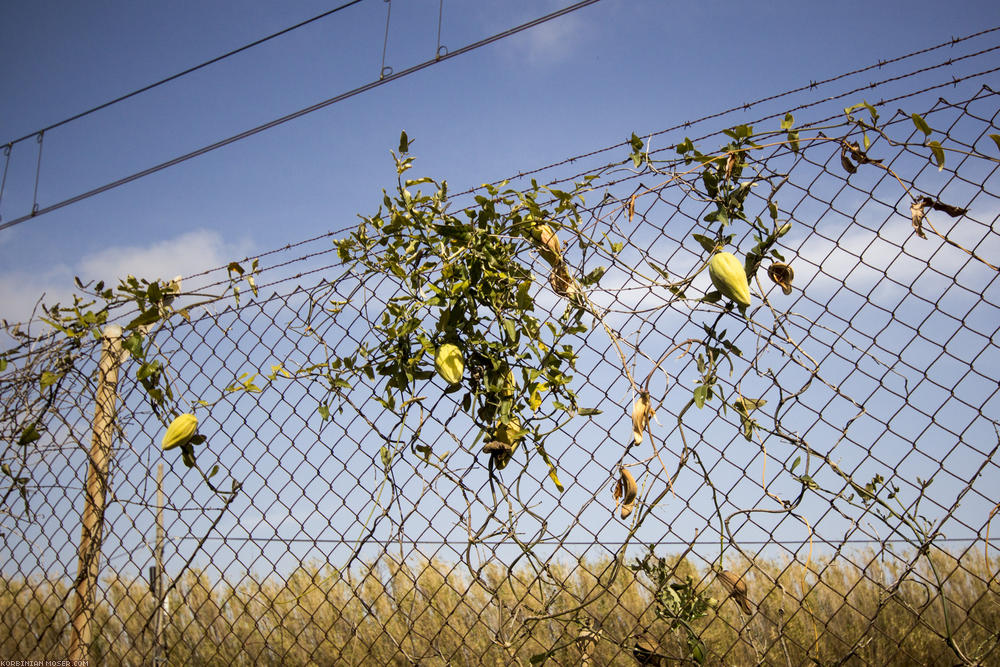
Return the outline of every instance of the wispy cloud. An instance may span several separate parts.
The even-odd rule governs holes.
[[[232,242],[225,239],[217,232],[205,229],[188,232],[172,239],[158,241],[146,246],[124,246],[112,247],[82,257],[75,264],[52,266],[41,272],[0,272],[0,317],[12,322],[27,320],[39,299],[43,297],[46,304],[71,302],[74,290],[74,277],[78,277],[83,281],[102,280],[112,285],[128,275],[149,279],[169,279],[178,275],[185,276],[222,265],[246,255],[251,247],[248,241]]]
[[[514,42],[514,48],[505,51],[519,62],[534,66],[562,63],[570,59],[590,32],[590,25],[578,11],[553,19],[522,32]],[[538,15],[555,11],[566,5],[562,2],[545,2],[539,3]]]

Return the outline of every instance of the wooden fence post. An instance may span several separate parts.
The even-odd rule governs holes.
[[[82,528],[78,552],[78,573],[75,584],[76,598],[72,615],[72,632],[70,644],[69,659],[73,661],[86,661],[91,641],[91,623],[95,606],[95,593],[101,549],[110,457],[113,437],[119,368],[125,355],[121,342],[122,331],[120,326],[110,325],[103,330],[101,358],[99,364],[92,439],[81,524]]]

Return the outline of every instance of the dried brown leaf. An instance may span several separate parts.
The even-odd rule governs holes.
[[[926,197],[924,199],[925,203],[929,203],[932,208],[943,212],[952,217],[959,217],[966,214],[968,211],[967,209],[954,206]]]
[[[927,237],[922,228],[922,223],[925,216],[925,212],[924,209],[925,203],[923,199],[911,203],[910,208],[912,225],[916,234],[922,239],[926,239]]]
[[[847,154],[847,148],[842,146],[841,153],[841,163],[843,168],[850,174],[856,173],[857,169],[855,165],[851,161]]]

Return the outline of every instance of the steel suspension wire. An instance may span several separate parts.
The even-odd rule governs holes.
[[[536,26],[596,3],[601,0],[581,0],[574,4],[467,45],[454,51],[439,55],[398,72],[386,74],[378,79],[353,89],[224,139],[77,195],[38,209],[0,225],[0,230],[6,229],[31,219],[59,209],[121,186],[252,136],[358,95],[400,78],[410,75],[439,63],[465,54]]]
[[[45,132],[65,125],[165,84],[183,77],[245,51],[346,9],[364,0],[351,0],[339,6],[264,37],[211,59],[101,104],[6,143],[7,147],[23,141]]]

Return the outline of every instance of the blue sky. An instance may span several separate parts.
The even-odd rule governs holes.
[[[453,192],[526,171],[710,114],[1000,24],[998,2],[969,2],[946,14],[937,2],[743,3],[604,0],[587,8],[396,81],[258,135],[12,228],[0,231],[0,318],[20,319],[44,290],[51,301],[67,298],[74,277],[113,279],[128,272],[158,278],[187,275],[357,223],[358,213],[373,213],[395,176],[389,153],[405,128],[418,158],[414,174],[447,179]],[[366,0],[348,10],[45,135],[37,201],[42,207],[144,169],[377,79],[381,68],[387,4],[381,0]],[[4,143],[332,8],[331,2],[76,3],[0,3],[0,78],[8,92],[0,98],[0,141]],[[569,4],[563,2],[445,2],[441,42],[452,50]],[[437,44],[438,0],[394,0],[385,63],[397,72],[433,56]],[[857,257],[853,286],[863,293],[879,280],[877,269],[897,247],[873,247],[871,229],[846,231],[850,218],[826,224],[800,256],[819,267],[835,245]],[[38,145],[30,141],[15,145],[0,213],[4,222],[31,210]],[[244,475],[249,464],[261,466],[253,484],[265,486],[278,462],[243,447],[265,437],[244,421],[227,434],[238,447],[226,449]],[[927,245],[892,266],[910,269],[878,297],[892,301],[939,247]],[[882,336],[889,356],[900,353],[918,378],[921,361],[900,337]],[[842,346],[836,372],[863,362],[845,350],[854,342],[831,333],[817,348]],[[587,387],[593,400],[627,401],[628,390],[616,376],[617,387]],[[267,369],[269,350],[255,349],[244,365],[229,371]],[[897,244],[912,243],[906,218],[885,237]],[[840,276],[825,274],[810,294],[832,293]],[[851,321],[854,303],[831,304],[840,325]],[[941,51],[906,63],[907,71],[948,58]],[[934,75],[939,80],[983,67],[983,60]],[[976,341],[991,351],[977,363],[996,368],[996,345]],[[159,461],[160,451],[146,447],[137,454],[144,463]],[[898,435],[886,435],[880,446],[900,452]],[[862,436],[854,458],[871,464]],[[609,408],[604,416],[611,428],[624,417]],[[369,465],[375,442],[352,465]],[[570,453],[559,465],[572,473],[578,462]],[[702,129],[707,133],[738,121],[727,118]],[[298,419],[317,421],[311,402]],[[883,429],[876,424],[863,426],[865,436]],[[852,337],[874,320],[860,319]],[[757,459],[745,479],[758,479]],[[720,472],[740,479],[743,468]],[[905,81],[897,92],[910,92],[915,84]],[[216,411],[214,421],[237,420]],[[989,437],[986,418],[976,425]],[[968,392],[982,390],[975,377]],[[289,532],[303,527],[289,518]],[[977,316],[988,324],[993,310]],[[697,474],[684,483],[700,485]],[[690,388],[692,371],[681,380]]]
[[[0,316],[19,320],[43,290],[50,300],[65,299],[74,276],[111,279],[128,272],[160,277],[186,274],[354,223],[358,212],[371,213],[393,176],[388,153],[404,128],[414,140],[418,171],[449,180],[453,192],[619,142],[635,130],[640,135],[999,24],[1000,6],[990,1],[961,3],[961,11],[945,12],[934,2],[747,3],[603,0],[599,3],[136,182],[0,232]],[[37,203],[43,207],[201,147],[376,79],[381,69],[387,4],[378,0],[367,1],[181,79],[48,133],[44,139]],[[330,1],[271,2],[71,3],[44,1],[0,5],[0,78],[7,92],[0,99],[0,142],[10,141],[332,8]],[[571,3],[517,0],[496,3],[444,0],[440,43],[453,50]],[[396,72],[432,57],[437,44],[438,0],[395,0],[384,62]],[[31,211],[38,145],[29,140],[14,146],[0,215],[5,222]]]

